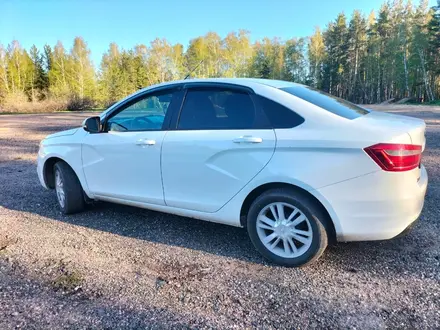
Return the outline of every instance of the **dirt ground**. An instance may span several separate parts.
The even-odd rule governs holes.
[[[427,122],[427,146],[423,158],[430,179],[424,210],[418,223],[407,236],[383,242],[348,243],[329,247],[323,257],[310,267],[291,269],[275,266],[264,261],[251,245],[245,230],[161,213],[105,203],[95,205],[82,214],[63,216],[57,206],[54,192],[45,190],[40,186],[36,172],[36,157],[39,141],[48,134],[80,125],[88,113],[69,113],[41,115],[3,115],[0,120],[0,329],[121,328],[356,328],[368,329],[391,328],[440,329],[440,107],[406,106],[389,106],[385,108],[371,107],[421,118]]]

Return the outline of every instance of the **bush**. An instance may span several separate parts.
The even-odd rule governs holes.
[[[95,101],[90,98],[86,97],[82,98],[74,97],[69,100],[67,104],[67,110],[74,111],[79,111],[90,110],[96,107],[96,105]]]
[[[107,109],[119,101],[110,100],[106,100],[108,101],[103,102],[103,108],[106,109]]]

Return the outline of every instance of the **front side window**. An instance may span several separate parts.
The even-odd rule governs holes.
[[[308,86],[301,85],[291,86],[292,87],[281,88],[281,90],[293,95],[317,106],[325,110],[344,118],[349,119],[355,119],[361,116],[368,114],[369,112],[368,110],[354,104],[350,102],[332,95]]]
[[[184,130],[225,129],[249,129],[254,128],[258,120],[255,106],[251,97],[248,93],[235,90],[231,90],[219,88],[205,88],[201,89],[188,89],[178,123],[178,129]]]
[[[167,93],[155,94],[150,94],[136,101],[125,108],[109,119],[106,124],[106,131],[143,131],[160,130],[162,129],[165,117],[173,96],[173,92],[165,92]]]

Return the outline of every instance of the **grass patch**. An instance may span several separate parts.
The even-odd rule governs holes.
[[[62,260],[56,263],[55,277],[50,283],[52,287],[55,291],[60,291],[64,294],[74,294],[81,291],[82,287],[83,279],[79,272],[70,268],[67,263]]]
[[[79,273],[77,272],[67,272],[58,276],[53,280],[51,284],[54,289],[58,291],[63,291],[63,293],[74,293],[80,290],[83,280]]]

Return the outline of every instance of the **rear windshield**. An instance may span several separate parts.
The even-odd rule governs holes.
[[[332,113],[347,119],[354,119],[369,113],[369,111],[363,108],[345,100],[308,86],[301,85],[297,85],[280,89],[286,92],[302,99]]]

